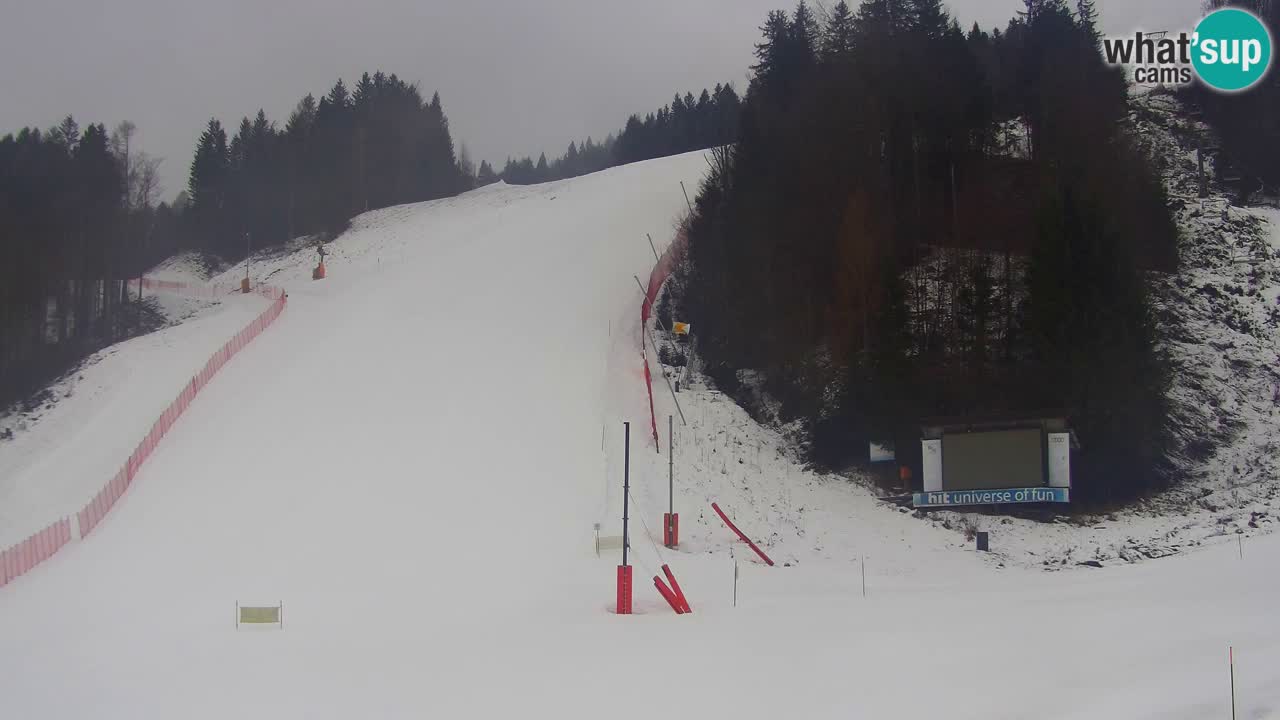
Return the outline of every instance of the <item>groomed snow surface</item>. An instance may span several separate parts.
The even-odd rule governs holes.
[[[0,591],[0,716],[16,718],[404,718],[443,717],[702,718],[1226,718],[1230,712],[1227,648],[1234,645],[1239,718],[1280,718],[1280,536],[1265,534],[1143,564],[1049,573],[980,557],[955,533],[886,508],[858,484],[799,471],[772,432],[753,426],[735,405],[706,387],[679,394],[689,425],[676,421],[677,508],[684,542],[678,553],[657,548],[667,488],[667,458],[648,443],[648,402],[641,380],[638,276],[654,262],[644,234],[668,239],[685,205],[678,182],[695,187],[707,164],[697,152],[532,187],[491,186],[456,198],[368,213],[332,245],[326,281],[308,279],[314,256],[305,250],[251,265],[251,274],[289,291],[286,313],[205,388],[98,530]],[[150,420],[152,392],[166,401],[227,334],[196,321],[128,344],[129,368],[104,376],[102,402],[64,400],[67,431],[49,421],[57,443],[21,454],[25,477],[45,463],[60,463],[61,489],[42,501],[28,480],[5,496],[33,498],[17,512],[38,525],[56,516],[81,487],[90,495],[120,462],[102,416],[140,436]],[[630,420],[635,616],[612,614],[617,550],[596,557],[593,526],[618,531],[623,421]],[[676,617],[651,586],[659,562],[670,562],[695,611]],[[708,501],[716,499],[779,564],[765,568],[714,519]],[[235,603],[283,604],[284,628],[236,629]],[[208,311],[235,330],[236,304],[249,296]],[[675,414],[664,385],[656,378],[658,415]],[[0,444],[0,464],[16,451]]]

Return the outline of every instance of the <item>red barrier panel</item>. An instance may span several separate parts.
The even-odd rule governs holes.
[[[81,538],[86,537],[99,524],[132,482],[137,472],[150,456],[162,438],[191,404],[197,394],[228,361],[280,315],[287,302],[287,296],[280,288],[260,286],[253,292],[272,301],[268,307],[213,355],[160,415],[120,469],[86,505],[76,514]],[[65,517],[0,553],[0,587],[49,558],[71,540],[70,518]],[[239,291],[239,284],[221,283],[207,286],[142,278],[141,282],[134,280],[128,283],[135,288],[170,291],[201,297],[213,298]]]
[[[711,506],[729,528],[735,532],[740,538],[750,546],[752,550],[770,566],[774,565],[773,561],[764,553],[740,530],[732,523],[726,515],[714,501]]]

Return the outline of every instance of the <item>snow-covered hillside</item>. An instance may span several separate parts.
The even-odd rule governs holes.
[[[965,546],[961,535],[888,508],[855,483],[800,472],[774,435],[750,424],[742,410],[707,387],[680,393],[688,425],[676,421],[676,499],[684,543],[675,553],[659,547],[657,531],[666,502],[667,458],[647,443],[649,407],[640,367],[639,288],[653,260],[645,235],[667,239],[685,204],[678,182],[694,187],[707,165],[696,152],[537,187],[492,186],[455,198],[367,213],[331,245],[327,280],[310,281],[311,252],[304,249],[251,264],[250,274],[289,291],[289,309],[206,387],[96,532],[0,591],[0,697],[5,717],[192,718],[646,717],[1217,718],[1228,710],[1227,647],[1236,646],[1236,689],[1243,718],[1280,718],[1279,536],[1263,536],[1153,563],[1050,574],[1016,564],[1003,569]],[[595,555],[593,525],[613,533],[621,508],[622,421],[630,421],[635,616],[612,615],[617,550]],[[26,454],[28,465],[112,450],[97,430],[55,435],[58,447]],[[284,628],[248,632],[233,625],[235,603],[283,602]],[[649,584],[659,562],[670,562],[695,612],[676,617]],[[709,511],[715,499],[780,562],[772,569],[756,562]],[[226,336],[193,321],[174,329],[206,335],[215,348]],[[127,403],[112,415],[121,426],[150,410]],[[655,398],[662,423],[675,409],[661,384]],[[152,366],[140,350],[135,376]]]
[[[79,511],[116,471],[150,425],[212,352],[261,311],[261,299],[232,296],[218,302],[163,294],[155,298],[161,312],[175,324],[157,331],[109,347],[90,356],[71,372],[38,395],[38,403],[21,403],[0,417],[0,497],[0,548],[5,548],[39,530],[57,518]]]

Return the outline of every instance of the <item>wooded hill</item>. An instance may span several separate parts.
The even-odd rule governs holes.
[[[918,463],[920,419],[931,416],[1029,416],[1048,410],[1068,413],[1084,445],[1074,497],[1085,502],[1119,500],[1160,486],[1169,480],[1165,363],[1156,352],[1145,272],[1175,270],[1177,235],[1160,182],[1126,130],[1126,79],[1100,59],[1093,3],[1034,0],[1002,30],[960,29],[937,0],[866,0],[855,11],[841,1],[822,17],[802,1],[792,13],[772,12],[765,20],[735,146],[719,152],[689,222],[690,257],[672,291],[675,312],[698,328],[697,350],[715,383],[747,401],[762,391],[780,404],[775,423],[797,425],[810,460],[831,468],[865,455],[868,439],[895,441],[902,459]],[[763,378],[760,387],[740,388],[741,369]]]

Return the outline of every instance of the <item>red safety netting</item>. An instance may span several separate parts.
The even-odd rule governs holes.
[[[253,292],[273,301],[262,313],[215,352],[164,411],[119,470],[82,510],[77,513],[79,537],[87,536],[102,520],[131,483],[139,470],[163,438],[190,405],[196,396],[228,361],[260,334],[281,314],[287,302],[287,296],[282,289],[269,286],[258,286]],[[0,553],[0,586],[30,570],[54,554],[72,539],[71,518],[62,518],[43,530]],[[135,289],[171,292],[202,297],[220,297],[240,290],[240,284],[199,285],[143,278],[129,283]]]
[[[0,586],[4,586],[11,580],[27,572],[54,554],[71,540],[70,518],[63,518],[0,553]]]
[[[651,308],[663,284],[683,258],[687,250],[687,236],[682,228],[651,271],[641,311],[642,333],[647,332]],[[642,336],[642,358],[644,362],[644,376],[649,399],[652,438],[656,448],[659,444],[654,406],[651,375],[644,342]]]

